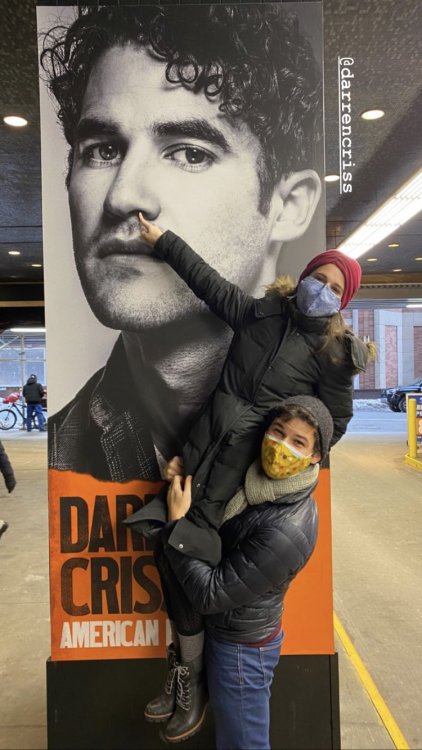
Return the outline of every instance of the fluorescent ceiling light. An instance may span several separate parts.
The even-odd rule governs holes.
[[[387,245],[389,246],[387,247],[391,248],[395,248],[399,247],[399,243],[391,243]]]
[[[394,274],[395,273],[400,272],[403,270],[400,268],[395,268],[397,269],[393,269]]]
[[[367,110],[361,113],[361,118],[365,120],[374,120],[382,118],[385,115],[385,111],[381,109],[375,109],[371,110]]]
[[[25,126],[29,123],[28,122],[25,118],[18,116],[10,115],[12,116],[5,116],[3,119],[4,122],[9,125],[15,127],[21,127]]]
[[[16,250],[11,250],[13,251],[8,251],[9,256],[10,255],[17,256],[21,254],[21,252]]]
[[[367,258],[367,260],[366,258],[367,262],[374,262],[378,261],[378,258]]]
[[[324,179],[325,179],[326,182],[335,182],[339,180],[340,179],[339,175],[335,174],[328,174],[330,175],[326,175]]]
[[[42,266],[42,264],[34,263],[30,265],[33,267],[36,268],[41,268]]]
[[[9,329],[11,332],[16,333],[45,333],[46,331],[45,327],[35,327],[31,328],[27,327],[20,327],[18,328],[13,328]]]
[[[353,258],[358,258],[391,234],[422,210],[422,168],[409,180],[405,183],[347,238],[338,246],[338,250]]]
[[[418,261],[422,261],[422,257],[416,257],[415,260]]]
[[[410,304],[408,304],[407,303],[406,308],[422,308],[422,303],[414,303]]]

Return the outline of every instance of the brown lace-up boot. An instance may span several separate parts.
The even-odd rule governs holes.
[[[183,662],[176,668],[176,707],[172,717],[168,722],[165,729],[161,733],[163,739],[168,742],[175,743],[185,740],[198,732],[204,722],[208,698],[202,655],[189,662]]]
[[[145,708],[144,713],[145,719],[150,722],[163,722],[169,719],[172,715],[176,707],[176,671],[179,667],[178,655],[172,642],[167,649],[167,655],[168,671],[163,693],[149,702]]]

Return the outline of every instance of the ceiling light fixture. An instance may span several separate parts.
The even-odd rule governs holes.
[[[395,273],[400,272],[403,270],[400,268],[395,268],[397,269],[393,269],[394,274]]]
[[[391,243],[387,245],[389,246],[387,247],[391,248],[395,248],[399,247],[399,243]]]
[[[336,248],[348,256],[356,259],[360,257],[408,221],[422,209],[422,168],[411,179],[406,182],[371,215],[347,238]]]
[[[324,177],[325,181],[329,183],[338,181],[340,179],[339,175],[335,174],[329,174]]]
[[[379,259],[375,258],[369,258],[368,257],[367,262],[375,262]]]
[[[28,121],[24,118],[20,116],[10,115],[11,116],[6,116],[2,119],[6,124],[15,127],[23,127],[27,125]]]
[[[376,120],[381,118],[385,115],[385,111],[381,109],[374,109],[370,110],[367,110],[361,113],[361,118],[365,120]]]
[[[416,257],[415,260],[418,261],[422,261],[422,257]]]
[[[45,327],[32,327],[34,328],[26,327],[19,327],[17,328],[11,328],[10,331],[14,333],[43,333],[47,332]]]
[[[422,303],[414,303],[410,304],[408,304],[407,303],[406,308],[422,308]]]
[[[42,266],[42,264],[34,263],[30,265],[34,268],[41,268]]]
[[[12,251],[8,251],[8,254],[13,256],[17,256],[21,254],[21,252],[16,250],[10,250]]]

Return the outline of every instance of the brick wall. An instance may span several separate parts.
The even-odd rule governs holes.
[[[397,326],[391,325],[385,325],[385,355],[386,377],[386,388],[398,385],[398,363],[397,340]]]
[[[358,327],[358,334],[362,339],[369,338],[372,342],[374,339],[374,311],[370,309],[359,310]],[[375,363],[371,362],[368,366],[366,372],[359,375],[359,389],[375,389]]]

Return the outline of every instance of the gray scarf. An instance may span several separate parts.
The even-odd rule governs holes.
[[[267,502],[275,503],[283,500],[287,495],[294,494],[307,489],[316,483],[319,473],[319,463],[311,465],[305,470],[295,475],[278,480],[270,479],[263,471],[259,457],[249,468],[245,477],[245,483],[227,503],[222,523],[240,513],[249,506]]]

